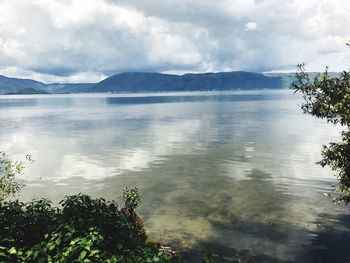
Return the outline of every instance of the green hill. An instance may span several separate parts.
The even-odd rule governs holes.
[[[286,88],[287,86],[283,85],[283,79],[279,76],[267,76],[260,73],[255,73],[239,71],[235,72],[210,73],[196,74],[175,75],[156,73],[140,73],[134,72],[126,73],[122,73],[109,77],[93,86],[87,91],[92,92],[151,92],[174,91],[197,91],[220,90],[235,90],[240,89],[244,90],[257,89],[277,89]]]
[[[125,92],[157,92],[180,91],[240,90],[275,89],[286,89],[291,88],[292,84],[295,80],[295,73],[258,73],[239,71],[230,72],[208,73],[176,75],[158,73],[130,72],[117,74],[107,78],[98,83],[57,83],[47,84],[29,79],[10,78],[0,75],[0,94],[34,94],[51,93],[55,94],[74,93],[103,93],[110,92],[114,93]],[[318,73],[310,73],[313,77]],[[339,73],[329,73],[335,75]]]

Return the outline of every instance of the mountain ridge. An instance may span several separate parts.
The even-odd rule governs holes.
[[[204,73],[194,74],[175,75],[158,73],[151,73],[143,72],[137,73],[131,72],[114,75],[98,83],[90,89],[95,92],[150,92],[173,91],[190,91],[194,90],[198,91],[217,90],[251,89],[267,89],[282,88],[282,77],[265,76],[265,74],[240,71],[236,71],[234,72]]]
[[[113,75],[97,83],[53,83],[47,84],[37,81],[29,79],[11,78],[0,75],[0,94],[23,94],[26,90],[33,89],[38,91],[38,93],[51,93],[55,94],[70,93],[99,93],[144,92],[195,91],[226,90],[245,90],[268,89],[286,89],[291,87],[291,85],[295,80],[294,73],[262,73],[242,71],[234,71],[230,72],[187,73],[182,75],[167,74],[152,72],[124,72]]]

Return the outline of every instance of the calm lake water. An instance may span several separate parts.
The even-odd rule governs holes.
[[[338,129],[320,120],[304,115],[300,109],[301,98],[290,91],[271,91],[141,94],[38,95],[18,96],[0,96],[0,149],[6,151],[15,159],[23,159],[25,153],[31,154],[36,162],[27,165],[24,178],[26,185],[21,194],[22,200],[47,196],[56,202],[67,194],[86,193],[95,196],[118,200],[123,186],[139,187],[145,201],[138,210],[144,219],[149,235],[165,244],[170,244],[180,250],[187,250],[194,261],[198,252],[208,247],[228,261],[234,253],[253,257],[258,262],[350,262],[349,235],[349,208],[334,205],[324,194],[336,181],[329,169],[324,169],[315,164],[320,158],[321,145],[337,138]]]

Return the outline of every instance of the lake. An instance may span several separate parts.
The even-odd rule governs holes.
[[[204,92],[137,94],[16,95],[0,96],[0,149],[6,151],[14,159],[23,159],[25,154],[31,154],[35,162],[27,165],[24,176],[25,186],[19,198],[26,201],[32,198],[47,197],[56,202],[66,195],[82,192],[95,196],[118,200],[124,186],[138,187],[145,199],[137,212],[144,218],[149,236],[176,249],[189,251],[187,255],[194,263],[201,252],[208,247],[228,261],[234,253],[253,258],[258,262],[349,262],[349,209],[341,205],[335,205],[324,195],[336,181],[330,170],[314,164],[321,159],[320,152],[322,144],[338,139],[339,128],[333,127],[325,122],[303,114],[300,108],[301,97],[288,90]]]

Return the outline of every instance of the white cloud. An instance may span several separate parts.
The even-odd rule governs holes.
[[[17,29],[19,30],[16,31],[16,35],[21,35],[26,34],[27,31],[25,27],[21,27]]]
[[[19,74],[13,76],[22,77],[21,72],[47,82],[60,80],[65,81],[95,81],[102,77],[122,71],[199,72],[232,70],[269,71],[294,68],[297,63],[306,62],[313,69],[322,70],[326,64],[331,65],[331,70],[341,70],[349,64],[348,49],[345,44],[350,38],[346,30],[350,25],[350,2],[341,0],[325,1],[311,0],[307,1],[295,0],[281,3],[277,0],[227,0],[223,1],[205,0],[201,1],[175,0],[162,1],[156,0],[143,1],[135,0],[42,0],[28,1],[14,0],[10,1],[0,0],[0,74],[5,74],[8,69],[16,68]],[[250,30],[256,30],[252,35]]]
[[[248,30],[256,30],[257,28],[257,24],[254,22],[249,22],[245,24],[245,28]]]
[[[4,39],[4,40],[0,38],[0,54],[11,58],[15,60],[18,60],[24,57],[25,56],[25,52],[22,50],[22,46],[17,40],[13,39]]]
[[[46,74],[39,73],[32,71],[16,67],[0,67],[0,74],[8,77],[12,77],[16,78],[17,77],[29,79],[33,79],[45,83],[89,83],[87,82],[95,83],[100,81],[104,79],[108,76],[98,72],[80,72],[67,76],[61,76]]]

